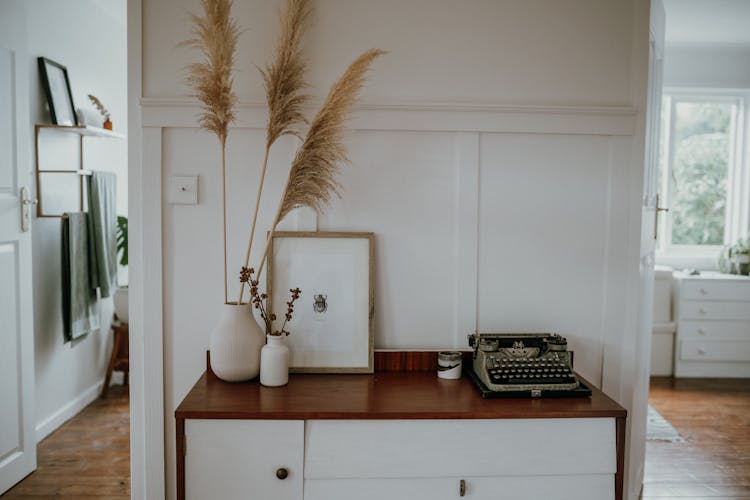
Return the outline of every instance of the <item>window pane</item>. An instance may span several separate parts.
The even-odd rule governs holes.
[[[724,244],[730,135],[734,104],[710,102],[679,102],[675,104],[674,145],[674,157],[671,174],[672,192],[671,200],[673,221],[672,230],[672,245],[719,245]]]

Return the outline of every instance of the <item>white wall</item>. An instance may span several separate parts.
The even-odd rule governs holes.
[[[646,9],[639,0],[503,1],[411,1],[316,0],[316,22],[307,43],[315,95],[322,96],[344,67],[362,50],[376,45],[391,52],[376,64],[348,141],[352,163],[343,172],[344,197],[323,216],[292,215],[282,224],[286,229],[355,230],[376,232],[376,348],[465,348],[465,335],[477,327],[483,331],[555,330],[569,337],[579,372],[598,386],[609,377],[611,387],[628,387],[618,381],[624,360],[618,349],[635,338],[635,318],[624,318],[626,305],[634,301],[626,283],[637,283],[638,261],[627,256],[629,240],[638,248],[640,204],[631,191],[642,185],[642,142],[634,139],[645,110],[631,96],[644,95],[646,68],[635,33],[648,33]],[[143,0],[143,123],[148,143],[144,150],[144,172],[160,168],[164,187],[171,175],[199,175],[199,205],[191,206],[162,205],[163,235],[165,409],[168,497],[174,497],[174,409],[203,371],[209,334],[222,305],[219,151],[215,137],[196,128],[197,105],[183,98],[182,68],[192,57],[175,46],[189,34],[186,11],[198,9],[198,0]],[[235,14],[243,28],[236,87],[243,104],[228,144],[230,278],[236,275],[246,239],[262,153],[264,115],[260,82],[253,65],[265,62],[274,40],[276,2],[235,2]],[[293,153],[294,140],[287,140],[273,149],[258,234],[266,231]],[[602,360],[611,358],[615,367],[608,371]]]
[[[750,47],[739,45],[708,45],[702,46],[680,45],[667,45],[665,52],[664,86],[669,87],[714,88],[723,89],[750,89]]]
[[[28,5],[28,31],[30,63],[29,76],[31,123],[51,123],[38,73],[36,58],[42,55],[67,67],[75,106],[93,109],[86,97],[90,93],[99,97],[111,113],[115,131],[126,132],[127,126],[125,1],[121,0],[102,2],[91,0],[73,0],[62,2],[51,0],[29,0]],[[61,307],[60,258],[60,219],[34,219],[33,230],[34,308],[37,435],[41,439],[98,394],[103,379],[111,348],[109,328],[113,310],[111,297],[102,301],[101,314],[102,329],[75,343],[63,343]],[[118,176],[118,212],[127,215],[127,167],[126,142],[106,139],[85,138],[84,168],[115,172]],[[79,161],[77,135],[45,132],[40,141],[40,158],[43,162],[42,168],[75,168]],[[74,211],[77,207],[66,202],[64,209]]]

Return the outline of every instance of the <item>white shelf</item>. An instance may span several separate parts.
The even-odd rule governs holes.
[[[123,134],[102,128],[87,126],[52,125],[40,124],[36,125],[37,130],[52,130],[70,133],[74,133],[83,136],[103,137],[107,138],[124,139],[127,137]]]

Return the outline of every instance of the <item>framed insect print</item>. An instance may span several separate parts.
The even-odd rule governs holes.
[[[373,373],[374,317],[374,234],[343,232],[275,232],[269,249],[266,281],[269,298],[268,308],[279,317],[283,315],[290,289],[300,288],[301,294],[294,306],[293,317],[286,327],[290,334],[286,339],[290,352],[290,371],[305,372]]]

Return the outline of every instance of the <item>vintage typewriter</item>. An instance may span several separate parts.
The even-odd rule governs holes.
[[[468,336],[469,344],[474,349],[473,366],[467,371],[484,398],[511,397],[550,397],[591,396],[591,390],[581,382],[573,370],[573,352],[567,350],[567,340],[557,334],[544,333],[540,334],[483,334],[475,333]]]

